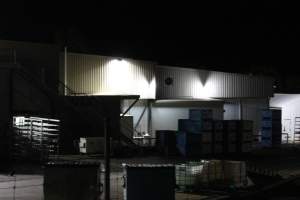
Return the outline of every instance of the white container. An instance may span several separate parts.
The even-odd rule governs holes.
[[[224,165],[224,173],[226,182],[227,182],[236,186],[241,186],[247,181],[246,172],[246,166],[245,162],[237,161],[226,161]]]
[[[80,153],[87,154],[93,154],[100,153],[100,154],[104,153],[105,144],[105,140],[104,137],[90,137],[86,138],[80,138],[79,145]]]

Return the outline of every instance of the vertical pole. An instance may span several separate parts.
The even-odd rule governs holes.
[[[152,127],[152,100],[147,100],[148,114],[148,123],[147,121],[148,127],[148,133],[150,136],[149,140],[151,141],[148,141],[150,146],[154,146],[156,143],[156,138],[153,140],[154,137],[156,137],[155,135],[153,138]]]
[[[64,50],[64,85],[63,89],[64,91],[64,95],[67,95],[67,91],[68,92],[66,87],[67,85],[67,47],[65,47]]]
[[[8,105],[9,111],[9,121],[10,123],[12,118],[13,112],[13,106],[14,102],[13,95],[13,91],[14,83],[13,85],[14,71],[12,67],[10,70],[9,68],[9,100],[8,104],[10,105]]]
[[[243,108],[242,101],[240,98],[239,103],[239,119],[242,120],[243,120]]]
[[[109,126],[109,121],[108,119],[104,119],[104,127],[105,145],[105,200],[110,200],[110,138],[108,130],[107,130]]]
[[[16,49],[13,49],[13,63],[16,64],[17,64],[16,51]]]

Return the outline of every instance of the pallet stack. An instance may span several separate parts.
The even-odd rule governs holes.
[[[248,120],[227,120],[225,121],[224,122],[224,144],[223,142],[224,148],[223,147],[224,153],[232,154],[235,153],[247,153],[251,151],[252,150],[253,136],[253,122]]]
[[[226,121],[225,122],[225,127],[224,132],[226,139],[225,137],[224,144],[224,153],[232,154],[237,152],[238,141],[239,127],[239,120],[228,120]]]
[[[178,124],[178,128],[179,132],[177,138],[177,147],[180,153],[185,156],[191,156],[208,155],[212,153],[212,133],[213,129],[212,116],[212,110],[191,109],[189,112],[189,119],[179,119]]]
[[[281,117],[281,110],[269,109],[267,109],[262,111],[262,115],[261,140],[261,145],[264,147],[276,147],[281,145],[282,136]]]
[[[237,151],[240,153],[248,153],[252,150],[253,144],[253,121],[247,120],[241,120],[239,126],[238,142]]]
[[[13,118],[13,126],[14,130],[12,148],[12,157],[15,159],[38,160],[42,161],[47,160],[50,155],[58,154],[59,150],[59,139],[60,125],[60,121],[56,119],[50,119],[35,117],[27,117],[19,116]]]
[[[160,130],[156,131],[156,137],[157,141],[156,146],[158,151],[164,155],[167,156],[172,156],[177,154],[176,141],[176,139],[177,131],[167,130]]]
[[[213,144],[212,150],[213,154],[218,155],[223,153],[224,151],[224,143],[225,139],[224,128],[225,121],[221,120],[215,120],[213,123],[213,140],[212,144]]]

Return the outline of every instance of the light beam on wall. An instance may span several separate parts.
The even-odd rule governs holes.
[[[106,68],[108,72],[107,82],[108,84],[108,90],[105,92],[99,92],[98,95],[140,95],[140,98],[149,99],[155,99],[156,83],[155,77],[149,80],[142,74],[137,74],[137,71],[141,71],[139,72],[142,73],[142,69],[139,70],[137,66],[128,60],[120,59],[113,59],[107,63]]]
[[[130,73],[130,69],[129,64],[127,61],[118,59],[113,59],[115,60],[111,60],[108,64],[108,77],[109,89],[110,93],[115,94],[124,94],[126,91],[128,94],[132,92],[130,91],[132,82],[132,73]]]
[[[197,81],[194,85],[194,92],[193,92],[194,94],[193,98],[196,98],[207,99],[211,98],[213,91],[213,87],[211,87],[211,84],[208,84],[202,85],[202,82],[201,81]]]

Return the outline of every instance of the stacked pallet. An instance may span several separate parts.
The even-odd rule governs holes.
[[[192,156],[207,155],[212,153],[212,133],[213,129],[212,116],[212,110],[191,109],[189,112],[189,119],[178,119],[178,128],[179,132],[177,136],[177,147],[180,153],[185,156]]]
[[[261,141],[261,145],[265,147],[273,147],[280,146],[281,144],[282,136],[281,117],[281,110],[269,109],[267,109],[262,111],[262,121],[261,136],[262,134]]]
[[[177,131],[165,130],[160,130],[156,131],[156,146],[158,151],[164,155],[168,156],[172,156],[177,154],[176,141],[176,139]]]
[[[239,120],[228,120],[227,122],[226,120],[225,127],[226,127],[225,130],[226,140],[224,141],[225,143],[225,152],[230,154],[232,153],[236,153],[237,151],[238,140],[239,128]]]
[[[223,142],[224,148],[223,147],[224,153],[230,153],[228,154],[237,153],[246,153],[251,151],[252,149],[253,135],[253,122],[248,120],[228,120],[224,121],[224,144]]]
[[[59,137],[60,121],[56,119],[50,119],[35,117],[25,117],[22,116],[18,117],[13,117],[13,127],[14,129],[12,153],[13,158],[18,159],[42,160],[46,160],[50,154],[51,155],[58,154]]]
[[[213,154],[222,154],[224,151],[224,142],[226,139],[224,132],[224,128],[225,124],[223,120],[215,120],[213,123],[213,140],[212,145],[213,143],[213,149],[212,147]]]
[[[251,151],[252,150],[253,142],[253,121],[245,120],[241,120],[239,126],[238,142],[237,151],[240,153],[247,153]]]

